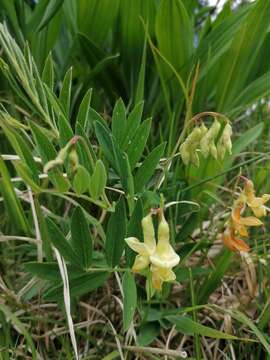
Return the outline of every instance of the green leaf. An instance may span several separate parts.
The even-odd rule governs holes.
[[[29,187],[36,193],[38,193],[42,191],[42,190],[34,180],[30,168],[22,161],[14,161],[12,162],[18,174]]]
[[[96,200],[101,196],[104,191],[106,185],[107,179],[107,175],[105,167],[102,161],[102,160],[99,159],[96,163],[94,171],[91,177],[91,179],[89,185],[89,191],[92,197]]]
[[[126,148],[130,141],[134,136],[137,129],[140,124],[143,110],[144,102],[142,101],[137,104],[130,113],[127,119],[125,135],[121,145],[121,149],[126,150]]]
[[[159,334],[160,332],[160,326],[158,322],[150,322],[143,324],[140,328],[140,330],[138,336],[137,341],[140,346],[146,346],[153,342]]]
[[[51,52],[50,52],[46,59],[42,74],[42,80],[53,92],[54,86],[54,65]]]
[[[44,263],[34,262],[29,262],[24,264],[24,267],[26,271],[44,280],[48,280],[48,281],[57,283],[61,283],[62,279],[59,271],[59,267],[57,263],[55,262],[48,262]],[[67,266],[69,278],[75,278],[81,275],[82,274],[82,270],[78,269],[78,268],[71,265]]]
[[[91,98],[92,94],[92,89],[89,89],[86,93],[81,103],[79,108],[78,113],[76,120],[76,124],[80,124],[84,131],[86,131],[89,126],[88,122],[89,118],[89,114]]]
[[[73,181],[73,187],[74,191],[78,194],[82,194],[88,190],[89,189],[90,179],[91,181],[90,175],[86,169],[81,165],[78,165]]]
[[[37,145],[37,149],[42,159],[44,165],[49,161],[55,159],[57,155],[57,154],[52,144],[49,140],[48,138],[41,129],[41,128],[36,125],[32,122],[31,121],[30,126],[31,130],[34,136],[35,141]],[[69,187],[69,183],[67,179],[65,179],[62,173],[57,169],[53,169],[48,172],[49,177],[54,185],[62,192],[63,192],[67,191]]]
[[[138,128],[135,133],[133,138],[129,143],[127,147],[127,153],[129,160],[131,169],[133,169],[141,157],[141,156],[143,152],[150,132],[151,126],[151,118],[150,118],[146,120],[138,127]]]
[[[133,177],[132,177],[130,165],[128,160],[127,155],[120,150],[118,145],[113,136],[105,126],[98,122],[94,123],[97,138],[104,152],[105,156],[119,176],[123,187],[132,197],[134,192],[133,183]]]
[[[176,329],[182,333],[186,335],[192,335],[196,334],[217,339],[224,339],[231,340],[238,339],[238,338],[234,336],[206,326],[202,325],[199,323],[194,321],[188,317],[186,316],[176,316],[172,315],[165,318],[175,325],[176,325]]]
[[[61,103],[64,110],[66,116],[69,117],[70,107],[71,96],[72,82],[72,66],[66,73],[64,78],[62,86],[59,97],[60,103]]]
[[[90,38],[102,46],[105,40],[108,33],[113,27],[114,22],[118,13],[119,0],[115,0],[112,4],[111,0],[81,0],[77,2],[78,10],[78,27],[80,31],[84,33]]]
[[[116,103],[113,111],[112,120],[112,133],[114,137],[118,144],[120,144],[123,140],[125,134],[126,124],[126,111],[125,106],[122,99],[120,98]]]
[[[80,260],[82,267],[86,269],[91,266],[92,260],[92,238],[91,233],[89,229],[88,223],[84,215],[84,213],[80,207],[76,207],[72,215],[71,220],[71,231],[72,245],[77,255]]]
[[[73,136],[73,131],[66,117],[61,114],[60,115],[58,120],[59,134],[59,142],[61,147],[64,147],[69,141]]]
[[[123,196],[117,203],[115,208],[115,212],[111,214],[108,222],[106,234],[106,242],[105,246],[106,254],[108,265],[114,267],[118,265],[124,249],[124,240],[126,233],[126,217],[125,202]]]
[[[103,286],[108,277],[108,272],[97,272],[95,273],[87,273],[83,275],[79,276],[74,279],[70,279],[69,285],[70,289],[71,298],[78,297],[88,293],[93,290],[101,286]],[[45,294],[44,299],[47,301],[63,301],[63,285],[59,285],[52,288],[47,292]]]
[[[18,199],[15,192],[9,176],[8,170],[1,156],[0,157],[0,190],[3,196],[4,202],[11,221],[16,227],[23,230],[25,234],[29,234],[29,228],[27,220],[21,204]]]
[[[166,144],[164,143],[159,145],[158,145],[147,157],[144,161],[141,166],[138,170],[135,176],[134,182],[135,186],[135,192],[140,192],[148,181],[149,181],[155,170],[164,152]]]
[[[46,222],[51,242],[58,250],[65,260],[76,266],[81,267],[82,267],[82,265],[79,258],[69,243],[60,229],[56,226],[54,222],[48,218],[47,217]]]
[[[76,145],[77,152],[79,156],[79,162],[88,170],[89,174],[92,174],[94,169],[94,164],[96,160],[96,155],[88,136],[87,136],[80,123],[77,123],[76,126],[75,131],[76,135],[77,135],[81,136],[84,140],[84,144],[82,141],[77,142]]]
[[[9,126],[4,121],[1,125],[4,132],[4,133],[15,151],[19,156],[21,160],[24,160],[25,164],[27,164],[33,181],[37,184],[39,184],[39,174],[37,166],[35,161],[33,157],[33,152],[28,142],[25,138],[24,135],[20,134],[16,131],[15,130],[13,125]]]
[[[124,331],[127,331],[133,319],[137,304],[137,291],[136,284],[134,278],[134,277],[130,272],[126,272],[123,277],[123,292],[124,296],[123,307],[123,325]]]
[[[269,88],[270,80],[270,70],[264,74],[258,78],[257,78],[242,90],[242,91],[234,100],[232,104],[232,110],[230,110],[228,114],[230,118],[234,117],[251,105],[263,98],[269,95],[270,91],[270,86]]]

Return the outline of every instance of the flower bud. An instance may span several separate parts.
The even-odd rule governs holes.
[[[205,158],[211,153],[211,155],[215,158],[217,158],[217,150],[215,144],[215,140],[219,132],[221,124],[215,119],[212,125],[207,132],[202,138],[200,142],[200,145],[202,153]]]
[[[66,158],[68,149],[68,145],[65,146],[65,147],[60,150],[56,158],[52,160],[51,160],[45,164],[44,169],[43,168],[44,173],[49,173],[47,172],[56,166],[61,165],[64,163],[64,162]]]
[[[188,150],[188,144],[185,142],[181,144],[180,149],[180,153],[182,160],[185,165],[188,165],[190,161],[190,154]]]
[[[227,123],[224,128],[223,132],[219,140],[217,145],[217,149],[218,155],[221,160],[223,160],[225,155],[225,154],[227,150],[230,155],[231,153],[232,145],[231,141],[232,129],[230,124],[228,123]]]
[[[199,159],[198,155],[196,151],[200,143],[200,142],[202,135],[202,128],[196,127],[195,127],[185,141],[180,147],[180,153],[183,161],[185,165],[188,165],[190,161],[194,166],[199,166]]]
[[[69,158],[73,172],[74,171],[77,169],[79,162],[78,155],[75,148],[73,147],[70,152],[69,154]]]

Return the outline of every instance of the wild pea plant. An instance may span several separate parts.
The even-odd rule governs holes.
[[[264,53],[268,41],[269,3],[260,0],[232,11],[229,2],[216,20],[211,19],[211,9],[203,8],[199,1],[130,1],[133,10],[128,22],[126,1],[116,1],[114,10],[105,0],[81,1],[27,2],[4,1],[0,14],[5,21],[0,27],[2,89],[0,115],[1,140],[0,173],[1,208],[0,345],[1,358],[66,359],[155,359],[159,358],[220,359],[226,358],[259,359],[270,354],[268,334],[269,310],[267,220],[267,205],[270,189],[267,183],[269,154],[261,143],[267,144],[266,125],[250,116],[247,128],[238,118],[251,104],[269,95],[269,74]],[[199,40],[198,47],[194,47],[194,34]],[[178,35],[179,28],[183,29],[185,37]]]

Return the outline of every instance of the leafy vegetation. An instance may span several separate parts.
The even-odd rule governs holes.
[[[220,11],[201,0],[0,0],[0,223],[0,359],[182,359],[270,359],[269,255],[269,223],[267,215],[270,186],[268,181],[269,163],[269,96],[270,92],[269,35],[270,2],[262,0],[236,2],[228,0]]]

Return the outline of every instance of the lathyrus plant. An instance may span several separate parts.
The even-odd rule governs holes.
[[[131,237],[125,239],[129,247],[133,250],[138,253],[135,259],[132,269],[135,273],[147,269],[150,274],[151,281],[154,289],[159,291],[162,290],[162,286],[163,282],[175,281],[176,277],[172,269],[179,263],[180,258],[173,248],[170,243],[170,235],[169,226],[164,216],[163,208],[158,208],[160,209],[150,211],[148,215],[142,219],[142,224],[144,240],[143,242],[139,241],[137,238]],[[158,214],[158,239],[156,244],[154,227],[152,218],[153,214]]]

